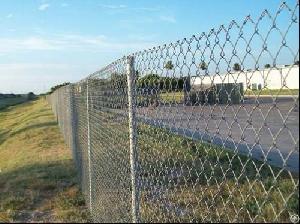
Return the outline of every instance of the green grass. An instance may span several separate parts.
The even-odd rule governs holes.
[[[182,92],[167,92],[165,93],[160,93],[160,99],[162,102],[166,104],[167,103],[179,103],[183,102],[184,98],[184,93]]]
[[[82,195],[79,190],[77,182],[76,172],[72,160],[71,152],[65,145],[54,117],[50,109],[45,100],[40,99],[4,109],[0,113],[0,221],[9,222],[85,222],[89,220],[89,216]]]
[[[254,95],[258,96],[259,95],[261,96],[266,95],[270,95],[274,96],[279,95],[299,95],[299,89],[267,89],[263,89],[261,90],[249,90],[245,91],[245,95]]]
[[[138,135],[139,162],[140,170],[139,175],[142,185],[140,190],[141,200],[141,222],[245,222],[290,222],[289,218],[290,214],[299,214],[299,176],[248,157],[237,154],[228,149],[221,148],[214,145],[186,138],[169,132],[165,129],[152,127],[139,122],[138,127]],[[116,161],[112,158],[124,158],[123,155],[128,155],[128,122],[118,122],[120,115],[99,111],[101,132],[109,132],[113,138],[105,138],[92,141],[98,146],[97,151],[109,153],[100,145],[112,141],[115,146],[113,157],[107,156],[104,164],[109,164],[109,169],[103,171],[102,164],[96,162],[102,159],[96,159],[94,166],[99,166],[99,172],[104,176],[117,177],[120,169],[116,169],[123,160]],[[108,209],[116,208],[121,205],[112,201],[108,195],[102,198],[110,202]],[[129,169],[124,168],[121,176],[130,177]],[[106,181],[112,182],[112,178]],[[124,200],[125,196],[119,200]]]
[[[142,189],[142,219],[146,222],[163,222],[167,221],[180,222],[206,222],[210,221],[217,222],[231,222],[235,220],[242,222],[264,222],[289,222],[289,214],[298,214],[299,204],[299,176],[290,173],[245,156],[235,154],[231,151],[198,141],[194,141],[171,133],[163,129],[151,127],[147,125],[139,125],[139,146],[142,171],[141,178],[150,181],[149,186]],[[182,173],[177,177],[171,176],[170,172]],[[160,192],[160,197],[149,196]],[[169,191],[164,190],[163,186],[169,186]],[[178,210],[183,213],[178,216]]]
[[[15,105],[26,102],[28,100],[27,97],[28,96],[20,96],[22,97],[6,98],[0,99],[0,110],[6,108],[6,107]]]
[[[256,96],[261,95],[259,96],[270,95],[274,96],[279,95],[299,95],[299,89],[263,89],[261,90],[246,90],[244,94],[247,96],[251,95]],[[184,93],[182,92],[167,92],[165,93],[160,93],[160,98],[161,102],[165,104],[172,103],[179,103],[183,102],[184,98]]]

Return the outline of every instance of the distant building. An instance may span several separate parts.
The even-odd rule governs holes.
[[[191,84],[197,86],[208,86],[223,83],[243,83],[244,90],[249,89],[256,89],[260,88],[277,89],[285,88],[294,89],[299,89],[299,65],[291,65],[289,66],[284,66],[273,68],[268,68],[260,70],[251,70],[229,73],[222,75],[216,75],[210,74],[210,76],[203,76],[191,77]]]

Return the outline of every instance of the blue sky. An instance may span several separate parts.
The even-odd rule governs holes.
[[[53,85],[66,81],[76,81],[118,58],[136,51],[199,34],[205,32],[222,24],[228,25],[233,18],[240,23],[249,14],[254,18],[258,17],[265,8],[274,13],[282,1],[276,0],[230,0],[226,1],[222,0],[207,1],[193,0],[86,0],[0,0],[0,92],[11,92],[20,93],[32,91],[39,93],[46,91]],[[299,34],[294,32],[292,48],[299,48],[297,39]],[[286,1],[294,9],[297,0]]]

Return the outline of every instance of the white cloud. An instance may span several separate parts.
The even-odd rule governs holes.
[[[44,11],[48,9],[50,6],[50,4],[46,3],[42,4],[37,8],[41,11]]]
[[[80,78],[82,72],[83,72],[80,65],[72,64],[64,64],[42,63],[13,63],[9,64],[0,64],[0,83],[0,93],[12,93],[10,92],[18,93],[26,93],[32,91],[36,93],[45,92],[49,90],[51,86],[67,81],[75,81]]]
[[[127,8],[127,5],[119,4],[121,5],[102,5],[104,4],[100,5],[102,8],[110,9],[114,9],[112,10],[117,9],[123,9]]]
[[[9,19],[13,17],[13,14],[11,13],[7,15],[7,16],[5,17]]]
[[[160,20],[170,23],[176,23],[176,18],[172,16],[160,16]]]
[[[17,71],[18,70],[22,70],[39,69],[50,69],[48,68],[55,69],[68,69],[70,65],[68,64],[61,64],[43,63],[13,63],[1,64],[0,62],[1,68],[4,68]]]
[[[158,11],[162,8],[156,7],[135,7],[137,8],[132,8],[133,10],[142,11],[148,11],[153,12]]]
[[[107,55],[102,60],[103,65],[109,62],[110,58],[128,54],[138,50],[147,49],[155,44],[149,40],[142,40],[147,37],[139,36],[133,36],[133,38],[141,40],[131,41],[127,41],[118,42],[103,35],[92,35],[60,34],[53,35],[45,34],[39,34],[39,35],[20,38],[0,38],[0,56],[5,57],[9,55],[16,55],[19,53],[24,53],[29,56],[24,63],[0,63],[0,92],[7,92],[24,93],[32,91],[37,93],[44,92],[54,85],[67,81],[74,81],[79,80],[89,74],[100,66],[99,61],[92,56],[88,57],[82,55]],[[39,64],[39,60],[30,61],[30,57],[36,57],[43,54],[56,55],[55,58],[67,52],[75,53],[75,58],[71,59],[53,60],[57,62],[51,63],[42,60]],[[55,63],[60,61],[63,63]]]
[[[147,11],[152,12],[161,10],[161,8],[159,7],[128,7],[128,6],[123,4],[117,5],[109,5],[101,4],[100,7],[108,9],[116,10],[121,9],[126,9],[138,11]]]
[[[59,42],[55,41],[51,41],[49,40],[36,37],[29,37],[22,39],[18,39],[0,38],[0,53],[8,53],[20,51],[37,50],[55,50],[59,49]]]
[[[151,47],[154,44],[147,40],[138,40],[133,43],[127,42],[116,42],[108,38],[103,35],[94,36],[82,35],[60,34],[62,35],[56,35],[44,37],[38,36],[33,36],[22,38],[16,39],[4,38],[0,38],[0,53],[13,53],[23,51],[36,51],[41,50],[45,51],[62,50],[91,51],[110,51],[108,52],[129,50],[133,51]]]

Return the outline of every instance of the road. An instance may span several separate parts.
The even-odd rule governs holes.
[[[192,138],[196,140],[201,140],[226,147],[259,160],[264,160],[268,163],[280,167],[284,167],[292,172],[299,173],[299,101],[298,96],[280,96],[275,100],[270,96],[265,96],[258,99],[257,101],[255,97],[246,98],[243,104],[236,105],[194,106],[185,106],[184,104],[159,106],[155,108],[147,107],[138,108],[137,113],[140,122],[146,123],[153,126],[166,128],[172,132],[180,135]]]

